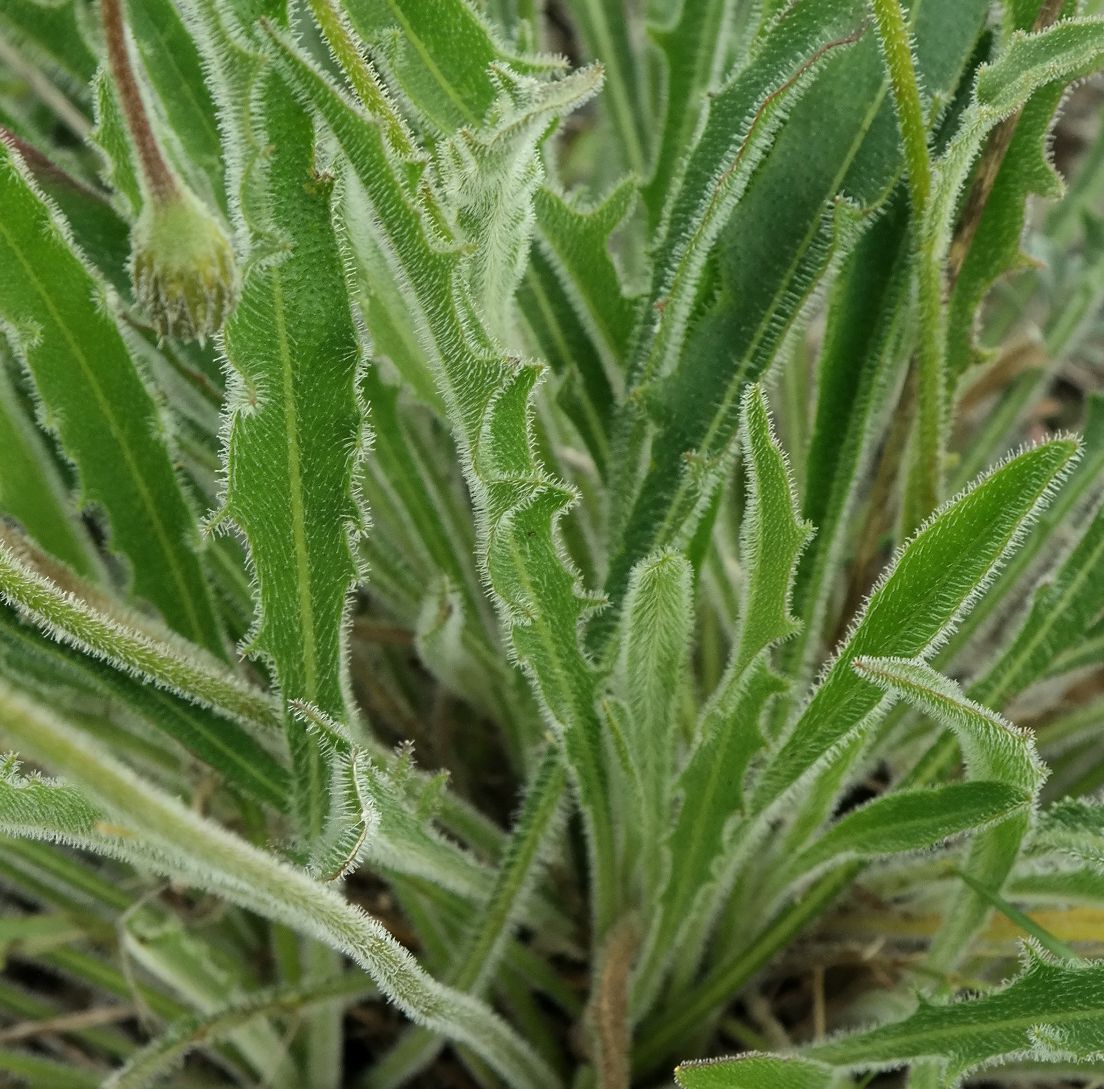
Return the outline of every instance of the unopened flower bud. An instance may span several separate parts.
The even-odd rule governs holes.
[[[198,198],[183,188],[167,198],[148,200],[132,233],[131,275],[135,293],[160,336],[203,341],[221,327],[237,300],[238,282],[233,247],[222,225]]]

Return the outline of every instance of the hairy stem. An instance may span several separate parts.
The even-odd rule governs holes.
[[[147,114],[129,52],[122,4],[123,0],[101,0],[100,7],[109,67],[128,129],[137,152],[143,180],[151,196],[160,201],[167,202],[179,197],[179,185],[163,154]]]

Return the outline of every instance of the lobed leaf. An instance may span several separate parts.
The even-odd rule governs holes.
[[[375,121],[359,113],[283,39],[273,36],[279,63],[294,88],[317,108],[350,159],[372,207],[390,258],[409,284],[408,298],[424,324],[426,349],[445,401],[474,505],[481,561],[517,655],[534,681],[547,716],[561,734],[588,820],[595,874],[602,882],[613,880],[612,846],[599,720],[595,707],[596,675],[578,643],[579,621],[597,602],[582,589],[557,540],[557,523],[576,496],[542,467],[534,451],[528,405],[539,371],[534,365],[500,358],[462,293],[460,255],[443,247],[430,233],[428,210],[407,188]]]
[[[740,673],[763,651],[794,635],[801,625],[791,614],[791,596],[795,571],[805,549],[815,532],[812,522],[801,518],[796,490],[785,454],[773,432],[761,386],[749,386],[741,401],[739,441],[747,476],[747,494],[742,526],[740,554],[746,576],[742,585],[737,649],[731,668]]]
[[[226,488],[222,516],[235,522],[245,535],[259,588],[259,615],[248,649],[272,659],[285,699],[306,699],[336,717],[344,716],[344,617],[347,598],[357,574],[352,544],[363,525],[354,490],[355,466],[365,442],[364,408],[358,399],[360,348],[346,294],[344,273],[330,219],[331,180],[316,167],[312,124],[279,83],[269,77],[261,91],[266,128],[273,150],[250,176],[273,207],[278,230],[254,238],[255,253],[244,279],[241,300],[224,333],[231,388],[226,423]]]

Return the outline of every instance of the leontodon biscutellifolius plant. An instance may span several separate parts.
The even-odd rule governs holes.
[[[0,1086],[39,1089],[883,1089],[1094,1089],[1104,1084],[1104,188],[1104,0],[0,0]]]

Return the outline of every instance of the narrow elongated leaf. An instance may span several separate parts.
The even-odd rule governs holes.
[[[637,480],[615,497],[624,506],[606,587],[616,600],[632,563],[640,556],[693,530],[719,480],[738,425],[738,403],[744,384],[759,379],[783,347],[819,284],[856,242],[867,211],[878,208],[891,193],[902,166],[891,104],[886,99],[885,72],[872,33],[860,42],[823,59],[823,66],[774,137],[717,242],[717,275],[707,289],[716,300],[695,317],[672,379],[625,409],[627,416],[645,412],[654,404],[650,457],[639,462],[624,454],[625,480],[643,468]],[[989,11],[985,0],[922,0],[915,8],[914,35],[923,82],[934,96],[951,94]],[[855,26],[864,20],[866,5],[854,6]],[[640,442],[649,431],[641,424]],[[829,115],[822,106],[834,103]]]
[[[562,762],[557,751],[551,748],[546,750],[535,774],[499,865],[497,876],[479,918],[469,926],[465,947],[445,981],[453,987],[474,995],[483,995],[498,972],[519,914],[540,873],[540,865],[558,825],[565,782]],[[423,1029],[415,1029],[399,1042],[373,1070],[370,1083],[374,1089],[382,1089],[403,1084],[428,1065],[443,1047],[444,1042]]]
[[[91,606],[76,593],[68,593],[18,560],[6,546],[0,546],[0,595],[17,610],[59,640],[67,642],[125,672],[138,675],[189,700],[236,718],[246,725],[273,728],[279,721],[271,697],[249,686],[206,655],[201,649],[173,639],[170,632],[151,633],[150,625],[116,607],[110,615]],[[88,591],[83,596],[98,601],[96,591]]]
[[[669,197],[655,259],[655,271],[645,316],[647,330],[632,366],[631,378],[634,389],[670,372],[679,359],[706,257],[791,107],[810,86],[813,74],[833,51],[855,43],[861,34],[861,16],[852,0],[827,0],[818,4],[798,0],[768,33],[748,67],[730,79],[711,100],[707,119],[676,190]]]
[[[925,229],[936,237],[935,248],[939,254],[946,253],[957,210],[957,199],[987,136],[999,122],[1023,107],[1035,93],[1052,84],[1067,84],[1097,71],[1104,63],[1104,20],[1084,17],[1066,19],[1037,33],[1015,32],[1006,47],[994,62],[981,68],[975,80],[973,99],[952,139],[937,164],[930,213]]]
[[[528,255],[533,219],[533,199],[545,175],[537,151],[552,126],[598,91],[602,71],[594,65],[553,81],[517,76],[502,66],[494,74],[499,93],[479,128],[465,128],[437,147],[436,164],[444,202],[455,210],[460,231],[473,252],[464,265],[474,303],[481,313],[481,321],[492,335],[504,339],[510,331],[513,298]]]
[[[1032,534],[994,581],[992,591],[968,617],[939,654],[940,664],[954,662],[960,651],[987,622],[994,632],[1013,626],[1012,618],[1031,603],[1024,600],[1027,583],[1034,573],[1053,564],[1062,565],[1077,542],[1079,533],[1084,529],[1082,513],[1092,516],[1094,499],[1104,467],[1104,394],[1093,393],[1086,398],[1081,435],[1084,454],[1072,471],[1057,498],[1040,519],[1037,531]],[[1003,702],[1003,697],[975,690],[972,694],[986,702]],[[1080,646],[1088,642],[1087,633]]]
[[[1034,799],[1046,775],[1029,734],[1019,732],[996,713],[967,698],[956,685],[920,660],[883,659],[855,659],[853,669],[883,689],[900,695],[953,731],[961,748],[968,772],[974,778],[1002,781],[1019,790],[1026,801]],[[963,869],[981,884],[998,893],[1012,868],[1029,825],[1030,812],[1019,812],[979,836],[971,844]],[[929,952],[930,963],[943,970],[953,967],[992,907],[987,899],[968,886],[952,902]]]
[[[553,70],[561,65],[552,57],[525,57],[507,48],[473,4],[463,0],[349,0],[345,4],[351,21],[359,36],[370,45],[392,83],[403,91],[418,110],[442,132],[449,133],[462,126],[481,122],[498,94],[492,68],[501,62],[526,75]]]
[[[514,649],[534,680],[548,717],[561,733],[588,819],[594,873],[600,884],[612,880],[612,841],[599,722],[595,705],[596,674],[579,645],[579,623],[597,601],[582,588],[558,541],[557,523],[576,495],[542,467],[534,450],[528,404],[539,371],[534,365],[501,359],[462,296],[460,256],[430,239],[426,216],[432,213],[408,190],[377,126],[357,111],[283,39],[275,39],[280,64],[297,91],[316,107],[349,157],[373,209],[391,259],[409,284],[408,299],[426,325],[426,349],[445,401],[475,507],[481,560],[499,609],[510,630]],[[606,925],[613,910],[608,888],[596,893]]]
[[[905,546],[869,598],[847,638],[759,784],[755,801],[757,809],[774,801],[835,747],[876,721],[889,706],[885,697],[860,679],[849,664],[856,658],[871,656],[924,657],[936,649],[980,595],[1066,474],[1079,451],[1073,440],[1058,440],[1035,448],[1002,465],[968,491],[943,506]]]
[[[828,859],[869,858],[926,848],[950,838],[997,822],[1030,804],[1031,796],[1006,783],[979,781],[925,790],[896,793],[875,800],[849,813],[834,825],[794,862],[794,873],[807,873]]]
[[[584,0],[574,5],[574,14],[591,55],[609,72],[603,102],[623,156],[623,166],[642,179],[649,170],[651,136],[646,116],[648,97],[645,62],[639,45],[641,27],[635,25],[640,18],[638,13],[612,0]]]
[[[605,370],[600,350],[572,298],[564,288],[555,268],[536,243],[530,254],[529,266],[517,294],[517,304],[534,347],[561,380],[556,400],[577,431],[599,474],[604,478],[608,471],[608,423],[614,404],[613,385]]]
[[[635,188],[631,182],[623,181],[594,206],[583,209],[546,188],[535,193],[534,208],[537,219],[538,243],[555,270],[561,284],[602,355],[606,367],[615,373],[623,363],[633,329],[635,304],[624,293],[620,275],[609,252],[610,237],[628,213],[635,197]]]
[[[1061,81],[1034,94],[1020,117],[983,210],[969,209],[977,223],[949,302],[947,321],[947,349],[948,377],[952,382],[972,366],[992,357],[974,343],[978,308],[993,284],[1007,273],[1026,267],[1030,261],[1021,248],[1026,218],[1026,205],[1031,196],[1060,197],[1062,185],[1048,156],[1047,137],[1064,90]],[[1029,26],[1036,15],[1027,15]]]
[[[1056,965],[1029,946],[1024,973],[1001,991],[982,997],[938,1006],[922,1000],[918,1009],[907,1019],[804,1049],[805,1059],[755,1055],[680,1066],[676,1074],[683,1089],[757,1089],[766,1084],[806,1089],[829,1089],[838,1082],[834,1069],[863,1070],[887,1069],[931,1058],[941,1070],[941,1084],[955,1086],[970,1072],[1018,1057],[1088,1059],[1104,1046],[1104,965]]]
[[[337,894],[222,828],[147,783],[108,756],[89,753],[81,735],[4,687],[0,691],[0,721],[8,737],[30,750],[82,786],[92,803],[91,812],[50,811],[37,830],[38,836],[55,837],[134,861],[163,873],[177,875],[264,916],[296,928],[353,958],[374,979],[382,992],[415,1020],[473,1047],[510,1084],[523,1089],[553,1089],[557,1079],[508,1026],[481,1002],[441,986],[419,968],[413,957],[378,922]],[[116,823],[103,825],[92,816],[101,805]],[[20,834],[34,834],[35,829],[20,825]],[[120,834],[118,821],[130,826]]]
[[[803,514],[816,528],[816,534],[801,560],[794,589],[795,609],[803,620],[802,630],[783,654],[802,679],[810,675],[814,663],[822,660],[822,640],[832,583],[852,532],[849,516],[857,505],[863,484],[875,458],[894,393],[903,376],[906,359],[901,347],[911,329],[908,221],[905,202],[899,199],[862,239],[841,271],[830,301],[825,341],[817,366],[818,379],[816,412],[806,463]]]
[[[161,414],[143,383],[113,317],[104,290],[71,245],[66,228],[36,190],[14,151],[6,144],[0,151],[0,200],[6,209],[0,227],[0,318],[13,347],[33,378],[44,420],[78,468],[84,501],[102,506],[111,527],[111,546],[129,560],[136,595],[156,605],[174,628],[209,649],[221,649],[221,638],[199,558],[196,518],[184,496],[174,470]]]
[[[265,122],[274,150],[251,176],[277,211],[283,235],[255,235],[256,254],[244,280],[241,300],[225,331],[225,348],[233,386],[227,416],[225,517],[242,527],[260,590],[260,611],[249,649],[272,659],[284,697],[308,700],[338,718],[344,716],[344,618],[347,598],[357,573],[352,544],[363,522],[353,487],[356,465],[365,441],[364,407],[357,401],[360,352],[330,217],[331,181],[315,168],[312,123],[275,80],[268,79],[264,91]]]
[[[861,657],[852,660],[851,665],[859,676],[869,680],[882,689],[899,695],[952,730],[959,739],[968,773],[973,779],[1005,782],[1029,798],[1036,793],[1045,776],[1045,771],[1035,751],[1033,739],[1027,731],[1019,730],[996,713],[966,697],[957,684],[938,673],[923,661],[915,659]]]
[[[101,1089],[148,1089],[163,1081],[191,1050],[207,1047],[233,1034],[239,1028],[263,1016],[310,1009],[312,1005],[340,1000],[355,1002],[373,997],[375,990],[367,979],[358,973],[349,973],[332,979],[280,986],[257,991],[231,1002],[212,1012],[177,1020],[132,1056],[101,1085]]]
[[[659,855],[671,799],[671,768],[676,756],[677,714],[690,644],[693,604],[692,572],[688,560],[680,553],[666,551],[645,559],[632,573],[623,618],[621,671],[629,713],[624,723],[623,740],[634,769],[632,792],[640,825],[637,843],[646,887],[654,888],[658,879]]]
[[[1075,650],[1104,611],[1104,511],[1098,511],[1079,543],[1052,578],[1036,591],[1030,609],[1013,641],[975,687],[973,693],[979,700],[1002,704],[1045,676],[1053,661],[1065,653]]]
[[[1086,1058],[1104,1048],[1104,1018],[1100,1017],[1104,994],[1104,965],[1073,966],[1053,964],[1028,946],[1026,970],[1005,989],[978,999],[944,1005],[922,1003],[916,1012],[903,1021],[811,1048],[806,1052],[811,1058],[850,1068],[882,1068],[929,1057],[943,1065],[945,1079],[952,1085],[972,1070],[1022,1053],[1040,1058],[1062,1055],[1072,1058]]]
[[[761,1089],[768,1085],[782,1089],[830,1089],[834,1079],[828,1067],[794,1057],[773,1056],[750,1053],[737,1059],[726,1059],[681,1063],[675,1071],[677,1082],[684,1089]]]
[[[790,613],[790,594],[796,565],[812,529],[800,519],[796,494],[786,457],[773,432],[763,392],[757,385],[744,393],[739,439],[747,477],[747,491],[741,539],[741,560],[746,576],[741,588],[740,615],[735,644],[720,684],[700,716],[695,747],[676,785],[683,801],[668,840],[672,872],[649,936],[638,989],[650,999],[649,989],[658,982],[659,969],[676,946],[674,934],[705,933],[703,911],[718,878],[717,864],[726,854],[728,827],[744,806],[744,776],[751,760],[765,743],[759,724],[767,704],[786,687],[769,666],[768,650],[794,633],[797,626]]]
[[[15,48],[19,48],[45,59],[50,67],[61,71],[74,91],[88,87],[96,71],[98,59],[80,29],[79,8],[71,3],[43,4],[33,0],[11,0],[0,13],[0,24],[4,27],[6,40]]]
[[[742,586],[738,642],[732,668],[740,673],[764,650],[792,636],[800,626],[791,614],[790,601],[795,571],[803,551],[815,532],[812,523],[801,518],[796,492],[786,456],[773,432],[761,386],[749,387],[742,400],[739,439],[747,475],[747,495],[741,537],[741,558],[747,575]]]
[[[86,532],[69,507],[66,489],[45,445],[44,438],[32,425],[0,360],[0,510],[18,521],[39,546],[83,576],[94,577],[99,573],[99,565]]]
[[[141,676],[136,676],[38,633],[4,609],[0,615],[0,640],[9,676],[18,677],[21,686],[32,684],[41,676],[41,691],[50,691],[54,699],[58,698],[57,688],[71,683],[76,687],[78,703],[98,696],[115,702],[170,738],[221,775],[227,784],[278,810],[287,810],[290,785],[286,769],[260,740],[237,723],[218,716],[192,702],[186,702]],[[178,760],[175,747],[168,750]]]
[[[675,15],[664,26],[650,29],[650,35],[662,51],[667,71],[664,118],[658,137],[652,174],[643,194],[653,221],[658,221],[668,191],[672,187],[708,102],[707,96],[721,81],[732,29],[735,4],[732,0],[708,0],[701,2],[681,1]]]
[[[1032,846],[1051,848],[1091,863],[1099,870],[1104,870],[1104,806],[1098,802],[1067,798],[1049,806],[1042,812],[1032,839]]]

